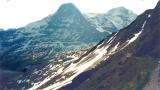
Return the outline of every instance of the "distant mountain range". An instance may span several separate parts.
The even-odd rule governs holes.
[[[0,34],[0,67],[6,69],[18,70],[25,66],[26,66],[32,63],[39,62],[47,60],[54,58],[55,54],[60,53],[65,51],[78,50],[90,47],[96,44],[96,43],[112,33],[118,31],[118,27],[120,28],[128,25],[124,25],[120,27],[114,23],[118,22],[124,23],[129,22],[128,24],[132,22],[136,17],[137,16],[133,13],[127,13],[131,11],[123,8],[119,8],[113,9],[113,16],[112,14],[97,15],[97,20],[96,20],[96,16],[93,20],[90,18],[85,19],[87,18],[71,3],[67,3],[60,6],[60,7],[57,11],[57,12],[39,21],[35,22],[32,23],[24,27],[16,29],[10,29],[6,31],[1,31]],[[109,21],[108,19],[102,19],[107,17],[111,16],[114,20],[113,24],[110,17]],[[99,25],[94,26],[94,21],[95,19],[97,23]],[[98,29],[102,27],[104,32],[102,32]],[[118,15],[121,11],[126,14],[122,14]],[[100,22],[97,22],[99,20],[100,18]],[[116,18],[118,19],[116,22]]]

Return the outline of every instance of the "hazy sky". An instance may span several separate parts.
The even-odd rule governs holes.
[[[109,9],[121,6],[123,6],[129,9],[138,14],[142,13],[143,12],[147,9],[154,8],[158,0],[0,0],[0,28],[5,28],[3,29],[11,28],[15,28],[24,26],[29,23],[39,20],[49,15],[49,14],[53,14],[61,4],[71,2],[75,4],[81,11],[83,13],[104,13],[108,11]]]

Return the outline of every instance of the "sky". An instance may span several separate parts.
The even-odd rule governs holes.
[[[51,14],[54,14],[55,12],[61,4],[66,3],[72,3],[76,5],[79,10],[83,13],[105,13],[110,9],[122,6],[133,11],[134,13],[139,14],[143,13],[146,9],[150,9],[154,8],[158,0],[0,0],[0,28],[6,29],[11,28],[17,28],[22,27],[32,22],[38,21]]]

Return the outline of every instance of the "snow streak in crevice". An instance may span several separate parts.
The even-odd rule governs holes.
[[[143,25],[142,25],[141,29],[138,33],[134,34],[134,38],[133,36],[130,40],[125,41],[128,43],[126,45],[121,48],[121,50],[122,50],[135,41],[141,34],[142,33],[147,22],[148,21],[144,21]]]

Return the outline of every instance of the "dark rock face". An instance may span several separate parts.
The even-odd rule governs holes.
[[[70,88],[70,90],[131,90],[142,90],[145,85],[149,80],[150,73],[157,67],[158,61],[160,58],[160,6],[160,0],[155,8],[156,9],[145,11],[142,15],[138,16],[136,20],[131,24],[127,27],[121,30],[116,34],[115,33],[115,38],[110,44],[111,46],[115,46],[118,42],[119,44],[118,48],[121,49],[110,57],[95,68],[87,73],[92,72],[90,76],[84,80],[78,86],[74,87],[74,83],[77,79],[77,82],[81,77],[82,79],[81,75],[80,75],[73,80],[74,82],[66,86],[60,89],[64,90],[68,90],[65,88]],[[107,45],[107,43],[104,43],[103,46]],[[88,72],[83,72],[82,75],[86,73]],[[107,38],[105,42],[109,41]]]

